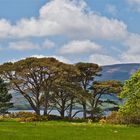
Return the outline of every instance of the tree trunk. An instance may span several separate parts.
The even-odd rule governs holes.
[[[40,116],[40,108],[36,108],[35,111],[36,114]]]
[[[82,103],[83,107],[83,118],[86,119],[86,103],[84,102]]]
[[[95,103],[95,96],[91,103],[91,116],[90,116],[93,121],[94,119],[94,113],[95,107],[94,109]]]
[[[91,113],[91,118],[93,121],[94,117],[94,112],[92,108]]]
[[[62,100],[62,104],[61,108],[60,113],[62,120],[65,116],[65,102],[66,101]]]
[[[73,99],[71,99],[71,103],[69,109],[69,116],[68,116],[70,120],[72,118],[72,114],[73,106]]]
[[[64,119],[65,113],[66,112],[62,109],[60,112],[61,118]]]
[[[48,98],[49,94],[50,93],[46,92],[44,94],[44,115],[47,115],[48,113],[48,105],[49,99]]]

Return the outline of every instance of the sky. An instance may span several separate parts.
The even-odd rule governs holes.
[[[140,63],[140,0],[0,0],[0,64],[9,61],[16,61],[28,57],[54,57],[64,62],[68,63],[85,62],[96,63],[100,65],[108,65],[122,63]]]

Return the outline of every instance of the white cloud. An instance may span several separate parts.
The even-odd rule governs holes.
[[[40,9],[38,17],[24,18],[18,21],[14,24],[11,24],[8,20],[4,19],[0,19],[0,38],[13,38],[20,39],[20,41],[12,42],[9,43],[9,48],[12,49],[21,51],[38,49],[36,50],[45,49],[49,49],[54,47],[55,43],[49,40],[47,40],[39,44],[25,40],[29,37],[43,37],[54,36],[69,37],[72,41],[64,45],[60,50],[60,54],[77,54],[75,55],[82,54],[91,55],[88,61],[93,61],[102,65],[109,64],[124,62],[140,62],[140,56],[139,58],[140,50],[140,35],[132,34],[127,31],[127,25],[123,22],[119,20],[115,19],[110,19],[106,17],[96,13],[89,8],[84,0],[50,0]],[[119,61],[113,57],[104,54],[103,50],[107,50],[108,48],[103,47],[89,40],[97,40],[95,39],[106,40],[119,40],[120,44],[124,44],[126,51],[121,53]],[[112,14],[116,14],[118,9],[113,5],[108,5],[107,8],[108,12],[112,12]],[[140,0],[127,0],[131,4],[135,4],[136,8],[140,7]],[[65,58],[61,56],[54,56],[66,62],[71,62]]]
[[[33,43],[29,41],[18,41],[14,42],[10,42],[9,44],[9,48],[14,50],[23,51],[28,50],[39,49],[40,48],[39,45]]]
[[[100,54],[94,54],[89,57],[89,62],[94,63],[96,63],[100,65],[109,65],[117,63],[120,63],[120,61],[116,59],[111,56],[106,55],[102,54],[104,55]]]
[[[122,62],[125,63],[140,63],[140,55],[134,55],[126,53],[123,53],[121,57],[122,58]]]
[[[135,7],[133,8],[139,12],[140,12],[140,0],[127,0],[129,4],[133,7]]]
[[[3,38],[11,36],[10,35],[10,34],[12,27],[9,21],[8,21],[4,19],[0,19],[0,38]]]
[[[50,49],[54,47],[55,45],[55,43],[47,39],[42,43],[40,44],[34,43],[30,41],[22,40],[20,41],[10,42],[8,46],[9,49],[21,51],[34,50],[44,50],[42,49],[46,50],[44,49]]]
[[[0,20],[0,27],[4,27],[0,29],[0,36],[2,33],[1,37],[5,37],[9,36],[14,37],[20,37],[45,36],[58,35],[62,35],[75,38],[89,38],[112,39],[121,39],[125,37],[127,33],[127,26],[123,22],[116,19],[110,19],[106,17],[97,14],[90,10],[86,10],[88,9],[86,2],[83,0],[54,0],[47,2],[40,10],[40,14],[38,18],[33,17],[29,19],[25,19],[25,18],[19,21],[14,25],[11,25],[8,21],[4,20]]]
[[[134,63],[132,62],[137,63],[139,63],[140,61],[140,35],[136,34],[130,34],[126,41],[124,43],[126,50],[126,51],[121,54],[121,57],[122,61],[127,62],[129,62]]]
[[[87,54],[96,53],[100,51],[101,53],[102,48],[103,47],[95,43],[90,41],[91,40],[85,40],[81,41],[75,40],[73,41],[72,41],[62,47],[59,52],[62,54],[85,54],[85,55]]]
[[[55,47],[55,43],[47,39],[43,42],[43,44],[42,45],[44,49],[50,49]]]
[[[127,51],[126,53],[133,54],[135,55],[140,54],[140,35],[136,34],[130,34],[130,35],[124,43],[125,47],[126,45]]]
[[[118,11],[115,5],[109,4],[107,4],[106,7],[107,12],[112,15],[115,16],[116,16]]]

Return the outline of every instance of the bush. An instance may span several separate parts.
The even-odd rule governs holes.
[[[99,120],[99,123],[102,124],[106,124],[107,122],[105,118],[103,118]]]
[[[134,114],[128,114],[130,115],[125,114],[121,114],[122,122],[124,124],[140,124],[140,116],[136,116],[138,115],[135,116]]]
[[[48,120],[62,120],[62,117],[55,115],[48,115],[47,118],[48,116]]]
[[[34,114],[36,113],[28,112],[17,112],[19,113],[14,113],[10,114],[10,117],[13,118],[19,118],[19,121],[26,122],[40,121],[47,121],[48,119],[48,117],[46,116],[41,116]]]
[[[123,123],[123,119],[119,113],[115,111],[113,111],[106,119],[107,124],[108,123],[115,124],[122,124]]]
[[[106,123],[117,124],[140,124],[140,117],[136,116],[134,116],[134,114],[129,115],[120,113],[121,112],[114,112],[116,111],[112,112],[110,116],[108,116],[106,120],[108,122]]]

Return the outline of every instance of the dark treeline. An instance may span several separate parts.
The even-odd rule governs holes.
[[[37,115],[41,115],[39,114],[42,107],[44,111],[44,115],[48,115],[48,109],[57,109],[63,119],[65,117],[65,113],[67,110],[68,117],[71,118],[75,116],[78,112],[83,112],[83,117],[86,118],[88,114],[93,120],[94,117],[99,115],[103,111],[102,108],[109,104],[117,106],[119,104],[106,95],[115,96],[121,91],[122,85],[119,81],[95,81],[95,78],[102,75],[101,74],[102,69],[99,65],[91,63],[87,63],[67,64],[60,62],[54,58],[29,58],[13,63],[5,63],[0,66],[0,77],[6,82],[10,84],[10,90],[13,90],[18,93],[22,95],[28,102]],[[75,107],[81,108],[74,114],[72,112]]]

